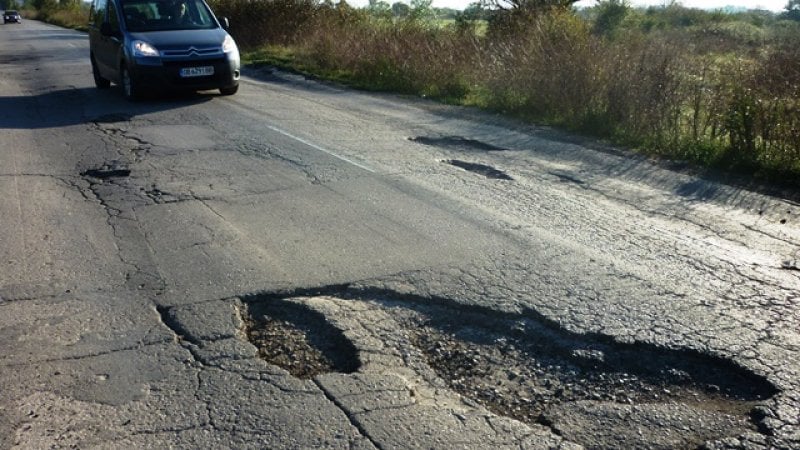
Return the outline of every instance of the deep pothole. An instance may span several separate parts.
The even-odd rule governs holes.
[[[613,343],[607,338],[569,333],[533,319],[507,317],[488,320],[486,314],[428,307],[419,315],[404,322],[413,343],[423,354],[429,366],[459,394],[476,401],[495,413],[528,423],[546,425],[567,439],[595,449],[640,448],[657,449],[698,448],[708,441],[738,436],[748,432],[766,432],[759,422],[765,400],[778,392],[767,380],[725,360],[688,351],[663,349],[648,345]]]
[[[507,149],[490,144],[482,141],[456,136],[433,137],[423,136],[418,136],[420,137],[409,138],[409,140],[425,145],[430,146],[461,149],[462,150],[472,150],[488,152],[489,151],[506,151]]]
[[[341,331],[329,323],[324,316],[303,306],[279,300],[267,301],[269,302],[246,303],[247,314],[244,319],[248,340],[258,348],[259,356],[266,361],[284,369],[294,376],[303,379],[310,379],[318,375],[335,372],[342,373],[351,373],[356,371],[360,365],[356,348],[344,335]]]
[[[105,164],[98,168],[89,169],[81,173],[81,176],[94,178],[102,180],[117,178],[124,178],[130,176],[131,171],[125,163],[114,161]]]
[[[473,163],[460,160],[446,160],[445,162],[451,165],[461,168],[465,170],[485,176],[486,178],[504,180],[512,180],[514,179],[503,171],[487,165],[477,163]]]

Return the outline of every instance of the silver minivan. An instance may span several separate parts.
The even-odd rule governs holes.
[[[89,25],[90,57],[95,83],[98,88],[108,88],[112,82],[121,85],[126,99],[135,100],[149,93],[180,90],[195,91],[217,89],[224,95],[232,95],[238,91],[240,72],[240,56],[236,43],[227,32],[228,22],[225,18],[218,20],[204,0],[94,0],[91,9]]]

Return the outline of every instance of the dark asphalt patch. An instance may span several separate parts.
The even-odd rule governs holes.
[[[318,375],[335,372],[342,373],[353,373],[361,366],[356,349],[343,333],[328,323],[323,315],[302,306],[278,300],[258,303],[247,303],[247,315],[244,319],[248,340],[258,348],[259,356],[266,361],[286,370],[296,377],[303,379],[310,379]]]
[[[424,145],[431,146],[449,148],[453,148],[465,150],[490,151],[507,151],[507,149],[490,144],[477,140],[457,136],[437,137],[429,137],[421,136],[419,137],[409,138],[412,142],[416,142]]]
[[[122,178],[130,176],[131,170],[123,164],[115,162],[106,164],[99,168],[87,170],[81,173],[81,176],[86,177],[90,177],[102,180],[116,178]]]
[[[584,181],[574,176],[567,173],[557,172],[552,171],[548,174],[555,176],[561,181],[567,183],[573,183],[582,186],[586,184]]]
[[[490,166],[486,165],[458,160],[447,160],[446,163],[463,169],[472,172],[479,174],[491,179],[508,180],[512,180],[514,179],[504,172]]]

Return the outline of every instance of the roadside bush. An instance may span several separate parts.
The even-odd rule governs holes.
[[[50,2],[40,2],[42,8],[38,9],[24,9],[22,13],[26,19],[38,20],[64,27],[82,30],[86,30],[88,26],[89,7],[86,3],[77,4],[75,3],[62,5],[50,0]]]
[[[596,16],[594,20],[593,29],[595,33],[604,35],[613,36],[617,31],[629,13],[631,9],[625,0],[601,0],[596,7]]]
[[[296,42],[298,35],[298,30],[313,17],[317,10],[316,2],[312,0],[212,0],[211,5],[218,17],[227,17],[231,25],[230,32],[242,48],[251,48],[263,45],[290,45]]]
[[[474,63],[474,55],[470,55],[469,42],[474,47],[477,36],[470,34],[460,33],[455,29],[442,29],[432,26],[428,22],[418,20],[412,15],[397,21],[372,17],[355,10],[343,11],[338,8],[321,9],[303,28],[303,42],[298,45],[299,50],[320,69],[330,72],[335,71],[346,73],[350,81],[365,88],[426,95],[442,98],[462,98],[469,90],[469,66]]]
[[[668,145],[675,145],[680,134],[680,114],[683,104],[681,80],[682,66],[683,62],[679,56],[680,50],[674,47],[669,41],[653,39],[633,33],[608,45],[603,58],[604,63],[602,79],[606,82],[603,91],[605,108],[604,115],[610,124],[614,124],[616,133],[634,142],[646,142],[660,149]]]
[[[560,124],[581,123],[591,109],[596,92],[593,81],[597,61],[592,56],[594,50],[588,25],[569,12],[559,11],[551,14],[519,18],[526,23],[509,25],[516,34],[508,32],[500,33],[495,29],[495,37],[486,44],[483,79],[492,95],[489,104],[498,109],[520,113],[538,119]]]

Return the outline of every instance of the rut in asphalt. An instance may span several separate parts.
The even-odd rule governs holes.
[[[530,424],[546,425],[567,439],[594,448],[696,448],[708,441],[734,437],[750,432],[770,433],[760,422],[760,409],[778,390],[764,378],[724,359],[688,350],[666,349],[647,344],[618,343],[606,335],[573,333],[531,310],[513,315],[459,304],[448,300],[401,297],[387,292],[356,293],[344,291],[324,293],[347,301],[368,303],[392,316],[408,346],[398,351],[414,355],[436,373],[452,390],[496,413]],[[304,378],[327,372],[354,372],[360,367],[356,346],[331,324],[331,320],[307,307],[268,296],[249,303],[250,320],[248,334],[266,360]],[[359,321],[369,323],[369,312]],[[397,343],[404,339],[385,339]]]

